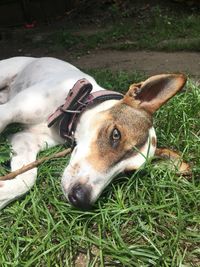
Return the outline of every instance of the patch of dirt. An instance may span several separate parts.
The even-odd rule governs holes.
[[[106,68],[115,71],[123,70],[124,71],[138,71],[146,73],[148,75],[170,72],[182,72],[190,75],[196,79],[200,79],[200,53],[196,52],[175,52],[171,53],[167,52],[143,51],[124,51],[104,49],[95,49],[88,51],[84,54],[79,56],[72,51],[67,50],[62,47],[54,49],[52,44],[52,40],[47,38],[50,31],[55,31],[58,29],[49,29],[49,27],[45,27],[41,28],[38,28],[32,31],[28,31],[22,28],[11,31],[5,31],[2,36],[4,36],[0,40],[0,60],[10,57],[17,56],[29,56],[38,57],[47,56],[59,58],[73,64],[82,69],[101,68]],[[84,27],[83,31],[98,31],[98,29],[94,29],[90,26]],[[80,49],[80,54],[82,54],[81,47]]]
[[[170,53],[166,52],[144,51],[122,51],[103,49],[95,49],[87,52],[86,54],[78,56],[76,54],[66,50],[61,47],[60,49],[52,49],[51,40],[46,39],[46,35],[48,35],[48,27],[39,32],[32,33],[22,29],[10,32],[11,35],[7,36],[2,40],[0,40],[0,60],[10,57],[17,56],[29,56],[38,57],[47,56],[59,58],[69,62],[82,69],[101,68],[106,68],[115,71],[137,71],[146,73],[148,75],[170,72],[182,72],[190,75],[196,79],[200,79],[200,53],[196,52],[176,52]],[[91,31],[91,27],[87,29]]]
[[[200,54],[193,52],[177,52],[171,53],[159,52],[137,51],[133,52],[129,51],[109,51],[106,50],[102,51],[95,51],[87,55],[82,56],[78,58],[70,60],[72,64],[84,69],[97,68],[105,68],[113,70],[136,71],[144,72],[149,75],[170,72],[181,72],[189,74],[195,78],[200,78]]]

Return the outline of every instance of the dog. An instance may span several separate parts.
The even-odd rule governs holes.
[[[118,99],[111,97],[87,108],[80,112],[76,127],[73,133],[73,138],[75,143],[68,166],[65,167],[61,180],[61,186],[67,200],[74,206],[81,209],[89,209],[98,198],[104,189],[119,172],[135,170],[141,167],[147,160],[155,155],[166,157],[180,161],[178,166],[180,173],[188,170],[189,166],[181,160],[177,153],[166,149],[158,149],[156,143],[156,135],[152,119],[153,113],[185,86],[186,78],[183,74],[162,74],[153,76],[142,82],[136,84],[132,84],[126,94]],[[59,123],[54,123],[52,127],[48,127],[48,119],[58,108],[62,107],[68,94],[76,82],[85,78],[92,87],[92,92],[103,92],[104,88],[98,85],[93,78],[70,64],[58,59],[47,57],[40,58],[26,57],[16,57],[0,61],[0,133],[11,123],[19,123],[24,124],[23,130],[12,135],[9,139],[12,147],[11,170],[15,170],[35,160],[38,152],[48,147],[52,147],[65,142],[59,131]],[[28,192],[34,184],[37,176],[37,167],[17,176],[14,180],[0,181],[0,209],[12,201]]]

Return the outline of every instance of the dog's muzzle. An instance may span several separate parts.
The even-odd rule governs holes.
[[[89,186],[80,184],[75,184],[71,189],[69,193],[68,194],[68,199],[71,204],[77,208],[84,210],[87,210],[91,208],[91,189]]]

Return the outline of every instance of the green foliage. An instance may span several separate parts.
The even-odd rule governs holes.
[[[200,102],[199,87],[191,79],[188,83],[186,91],[173,98],[169,103],[159,110],[155,117],[155,121],[159,145],[183,151],[183,157],[192,165],[193,173],[189,180],[184,177],[176,175],[170,168],[164,168],[148,163],[144,168],[128,175],[122,174],[115,178],[113,182],[106,188],[103,194],[97,202],[93,210],[86,212],[79,211],[68,204],[63,197],[60,186],[60,176],[69,159],[56,159],[41,165],[38,171],[38,181],[32,190],[23,198],[12,203],[0,212],[0,262],[2,267],[33,266],[37,267],[46,266],[139,266],[161,266],[165,267],[188,266],[199,266],[200,250],[200,217],[199,213],[200,205],[200,181],[199,177],[200,169],[199,108]],[[124,92],[132,82],[141,80],[143,75],[135,73],[129,74],[123,72],[117,73],[112,73],[106,70],[89,71],[96,77],[100,84],[113,89],[117,88]],[[6,154],[5,161],[9,152],[9,147],[4,135],[0,140],[0,151]],[[39,156],[56,152],[63,147],[57,147],[43,152]],[[7,133],[11,130],[7,128]]]
[[[148,49],[152,50],[175,51],[200,51],[200,16],[196,13],[188,15],[175,13],[168,10],[164,11],[158,6],[149,10],[142,15],[137,17],[137,19],[132,18],[117,20],[108,25],[103,25],[99,30],[92,33],[77,31],[76,26],[70,29],[66,29],[53,34],[49,38],[54,41],[54,45],[61,46],[68,50],[74,51],[79,49],[80,53],[84,53],[90,50],[98,48],[104,49],[131,50]]]

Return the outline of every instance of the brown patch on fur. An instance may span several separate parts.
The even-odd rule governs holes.
[[[153,136],[151,141],[153,146],[156,147],[156,142],[157,144],[156,140],[155,136],[154,138]]]
[[[157,156],[161,158],[167,159],[171,160],[178,169],[180,173],[185,174],[189,173],[191,170],[189,164],[188,164],[183,161],[178,153],[173,151],[169,149],[163,148],[157,148],[155,154]]]
[[[131,96],[125,95],[123,99],[123,103],[134,108],[139,108],[139,103],[140,105],[141,101],[135,100],[130,97]]]
[[[164,158],[171,159],[180,158],[180,155],[176,152],[173,151],[169,149],[163,148],[157,148],[155,154],[157,156]]]
[[[123,99],[123,103],[130,106],[134,108],[139,108],[139,106],[141,102],[141,101],[135,99],[139,91],[142,84],[143,83],[137,83],[139,84],[134,84],[130,85],[128,92],[126,93]]]
[[[4,186],[3,182],[0,182],[0,187],[3,187]]]
[[[102,124],[99,123],[97,124],[102,126],[97,130],[97,134],[92,142],[90,149],[90,155],[86,158],[94,168],[98,171],[103,172],[108,170],[108,169],[121,161],[130,157],[136,153],[134,150],[134,146],[140,149],[144,144],[147,141],[149,128],[152,127],[152,119],[150,115],[146,112],[129,106],[125,104],[123,100],[108,110],[101,113]],[[116,128],[120,132],[121,136],[121,140],[114,147],[112,144],[112,131]]]

